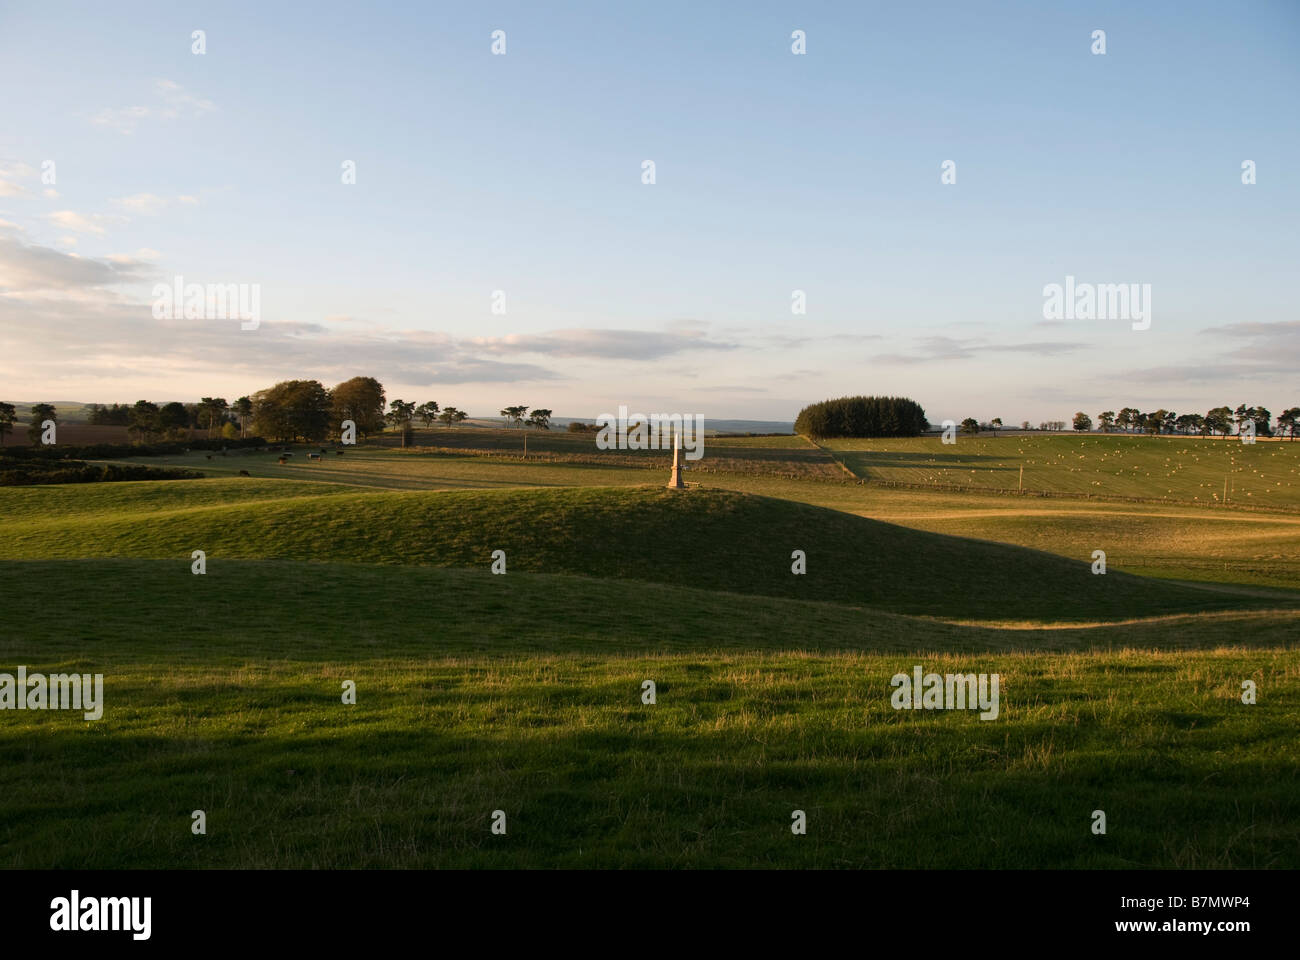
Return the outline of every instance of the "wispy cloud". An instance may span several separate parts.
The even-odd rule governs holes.
[[[695,332],[594,329],[568,329],[539,334],[520,334],[497,337],[472,338],[466,342],[484,352],[492,354],[535,354],[562,357],[583,357],[618,360],[653,360],[689,351],[737,349],[737,345],[708,339],[703,333]]]
[[[174,203],[184,205],[196,205],[200,202],[195,196],[183,195],[171,197],[146,192],[110,199],[111,203],[131,212],[143,215],[157,215]]]
[[[197,117],[216,110],[216,105],[210,100],[190,93],[174,81],[166,79],[157,79],[153,85],[154,103],[146,105],[134,105],[120,108],[104,107],[91,117],[91,123],[116,130],[124,134],[131,134],[141,122],[148,120],[172,120],[182,117]]]
[[[1027,353],[1039,356],[1053,356],[1071,352],[1086,347],[1085,343],[1069,342],[1041,341],[1005,344],[991,343],[978,339],[963,339],[938,336],[925,338],[921,341],[917,353],[905,354],[882,354],[875,358],[879,363],[916,364],[946,360],[963,360],[989,353]]]
[[[107,226],[125,222],[125,218],[99,214],[94,214],[87,216],[71,210],[62,210],[45,215],[47,219],[59,227],[79,233],[85,233],[101,235],[107,233]]]

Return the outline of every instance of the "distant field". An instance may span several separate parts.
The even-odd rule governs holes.
[[[860,478],[923,485],[955,485],[980,489],[1018,489],[1023,466],[1023,489],[1029,491],[1173,500],[1212,505],[1229,503],[1300,510],[1300,444],[1284,441],[1260,441],[1250,446],[1237,440],[1110,435],[972,438],[959,436],[954,445],[944,445],[939,438],[875,440],[831,440],[823,444]]]
[[[435,429],[414,431],[414,443],[403,451],[395,437],[382,436],[376,446],[410,455],[440,453],[519,458],[526,454],[531,461],[666,470],[672,466],[671,448],[647,450],[598,449],[595,434],[514,429],[492,430]],[[739,474],[843,482],[848,475],[826,451],[799,437],[791,435],[767,437],[705,437],[700,458],[692,460],[683,450],[682,460],[696,475]]]
[[[59,420],[56,429],[57,442],[62,445],[74,446],[104,443],[128,443],[132,440],[125,426],[99,425]],[[27,437],[27,423],[15,423],[13,432],[7,437],[5,446],[28,446]]]

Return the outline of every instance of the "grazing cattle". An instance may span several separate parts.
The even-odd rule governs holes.
[[[287,460],[282,455],[278,460],[279,465],[283,465],[287,463]]]
[[[308,454],[309,461],[321,461],[321,454],[313,453]]]
[[[240,470],[239,473],[240,476],[244,476],[246,477],[251,476],[247,470]]]
[[[344,454],[344,451],[340,449],[341,450],[336,450],[336,455],[341,456]]]
[[[207,454],[206,457],[207,460],[212,460],[213,458],[211,454]]]

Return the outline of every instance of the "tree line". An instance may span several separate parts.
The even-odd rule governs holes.
[[[171,402],[160,405],[143,399],[133,404],[90,404],[88,420],[90,424],[125,426],[134,443],[189,437],[197,430],[205,431],[208,438],[235,439],[253,435],[280,442],[317,442],[341,436],[344,421],[352,421],[360,438],[369,438],[391,427],[400,432],[404,447],[411,439],[413,422],[420,419],[427,428],[438,422],[450,427],[468,418],[468,414],[454,406],[442,407],[436,400],[419,403],[398,398],[388,403],[383,385],[376,378],[357,376],[328,389],[319,380],[288,380],[230,402],[220,397],[205,397],[196,403]],[[509,424],[549,430],[552,410],[519,405],[504,408],[501,412]],[[27,435],[32,445],[39,445],[43,420],[58,420],[52,404],[33,404]],[[11,431],[17,419],[14,404],[0,403],[0,444]]]
[[[1265,407],[1242,404],[1234,409],[1227,406],[1212,407],[1205,415],[1193,413],[1179,415],[1175,412],[1163,409],[1144,413],[1135,408],[1127,407],[1118,411],[1105,411],[1097,415],[1097,426],[1103,433],[1115,430],[1126,432],[1212,436],[1216,435],[1227,436],[1234,431],[1239,435],[1246,424],[1252,424],[1257,436],[1275,436],[1272,413]],[[1291,407],[1276,417],[1276,435],[1294,438],[1300,415],[1300,407]],[[1075,412],[1072,425],[1076,431],[1089,431],[1093,429],[1093,419],[1083,412]]]

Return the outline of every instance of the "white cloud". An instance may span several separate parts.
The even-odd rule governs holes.
[[[154,80],[153,91],[159,103],[151,105],[137,105],[119,108],[104,107],[90,119],[93,124],[111,128],[125,134],[131,134],[140,122],[151,119],[172,120],[184,116],[197,117],[217,109],[212,101],[190,93],[173,81],[165,79]]]
[[[166,207],[168,201],[163,197],[149,193],[140,193],[110,200],[112,203],[134,212],[148,215],[157,213]]]
[[[196,205],[200,202],[196,197],[188,195],[182,195],[171,198],[146,192],[110,199],[112,203],[135,213],[145,215],[157,215],[170,206],[174,202],[189,206]]]
[[[88,233],[102,235],[106,233],[106,225],[124,222],[123,218],[96,214],[87,217],[75,211],[68,210],[54,212],[47,215],[47,219],[58,226],[79,233]]]
[[[466,342],[486,352],[498,354],[509,353],[540,354],[563,357],[581,357],[643,360],[659,358],[687,351],[735,349],[737,345],[708,339],[698,331],[674,332],[604,329],[568,329],[533,335],[513,335],[473,338]]]

